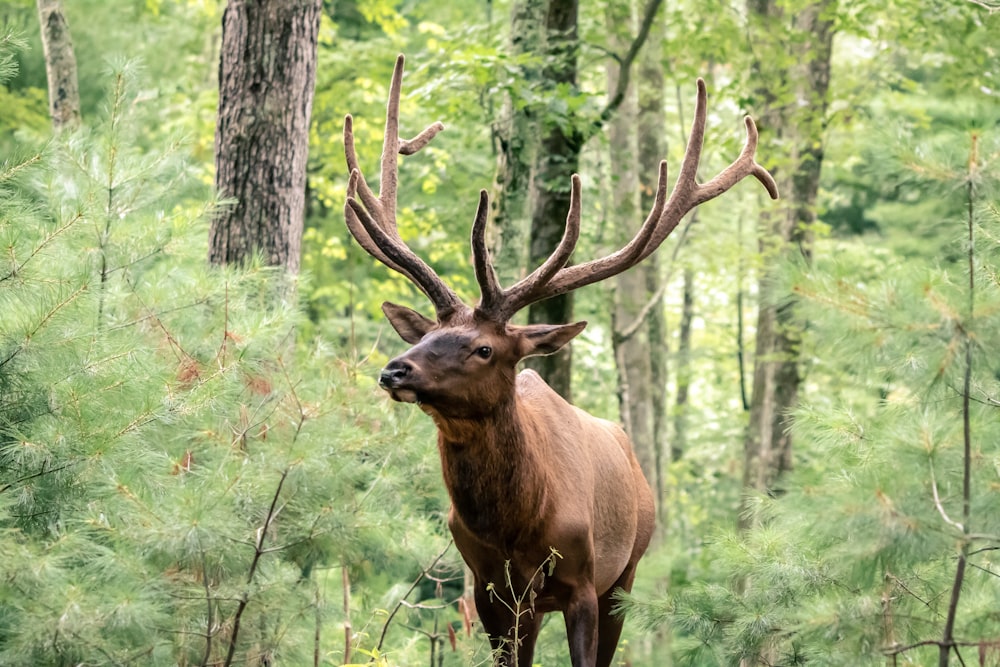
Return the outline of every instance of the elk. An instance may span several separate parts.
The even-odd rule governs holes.
[[[387,302],[381,308],[397,334],[413,348],[388,362],[378,382],[393,400],[416,404],[435,421],[444,482],[452,502],[448,522],[455,543],[474,577],[474,603],[499,665],[531,665],[536,638],[545,612],[563,612],[573,667],[607,667],[613,660],[622,628],[622,616],[612,614],[615,589],[631,590],[638,561],[648,547],[654,525],[654,498],[625,433],[618,425],[592,416],[563,400],[533,370],[515,371],[520,359],[556,352],[582,331],[587,323],[519,325],[510,322],[517,312],[532,303],[607,279],[634,266],[657,249],[689,210],[729,190],[747,175],[754,175],[775,199],[778,191],[772,176],[755,161],[757,130],[751,118],[745,118],[747,139],[739,158],[705,184],[695,182],[706,123],[706,88],[699,78],[695,118],[678,177],[668,199],[666,162],[661,162],[654,206],[632,240],[610,255],[579,264],[567,265],[580,233],[582,184],[578,175],[571,178],[571,201],[561,242],[542,265],[507,289],[500,286],[484,240],[489,204],[486,190],[481,191],[471,234],[473,265],[481,296],[477,306],[469,307],[401,238],[396,225],[398,154],[411,155],[423,148],[444,126],[435,122],[411,140],[399,138],[399,106],[404,60],[398,56],[390,85],[378,196],[371,190],[360,169],[354,145],[352,116],[345,117],[344,141],[349,177],[344,217],[350,232],[363,249],[381,263],[408,278],[434,304],[435,321],[409,308]],[[523,615],[514,594],[528,590],[530,606]],[[555,568],[539,577],[541,564],[554,560]]]

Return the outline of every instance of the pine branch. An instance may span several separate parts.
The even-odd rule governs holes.
[[[32,165],[41,161],[42,157],[40,154],[36,154],[23,161],[13,163],[5,162],[0,170],[0,184],[13,178],[16,174]]]
[[[43,249],[64,232],[80,221],[83,217],[82,213],[78,212],[73,218],[46,236],[32,251],[27,258],[19,263],[16,262],[16,258],[11,257],[14,260],[15,266],[7,275],[0,277],[0,283],[14,277],[18,276],[28,262],[38,255]],[[10,253],[13,255],[13,248]]]
[[[2,368],[11,361],[19,354],[26,349],[33,336],[37,334],[57,313],[76,299],[81,294],[87,290],[87,285],[85,284],[76,290],[46,314],[32,330],[25,337],[21,344],[14,348],[7,357],[0,361],[0,368]]]

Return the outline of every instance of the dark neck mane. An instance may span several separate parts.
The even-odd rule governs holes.
[[[519,532],[521,528],[531,524],[531,518],[538,515],[544,495],[543,473],[536,454],[526,443],[526,427],[516,409],[516,399],[512,398],[486,417],[474,419],[451,419],[433,415],[439,431],[439,444],[444,480],[456,512],[464,524],[482,540],[511,548],[521,540],[530,537]]]

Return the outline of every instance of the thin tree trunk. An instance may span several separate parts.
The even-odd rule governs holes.
[[[542,263],[556,246],[562,235],[569,204],[569,185],[571,175],[578,171],[581,150],[589,137],[601,130],[603,124],[613,117],[623,99],[623,89],[619,85],[596,121],[585,127],[567,127],[565,123],[549,119],[543,125],[541,142],[536,156],[532,189],[529,265],[533,267]],[[549,95],[559,87],[576,88],[579,44],[577,25],[579,6],[578,0],[549,0],[545,21],[545,44],[542,53],[546,66],[543,72],[543,81]],[[553,355],[527,359],[526,365],[538,371],[551,387],[570,400],[571,345]],[[528,323],[566,323],[572,319],[572,292],[531,305],[528,312]],[[622,58],[620,79],[627,84],[631,67],[647,37],[662,0],[648,0],[635,38]]]
[[[678,460],[683,456],[687,446],[687,423],[688,403],[691,375],[692,324],[694,314],[694,271],[689,267],[685,267],[683,274],[682,312],[678,332],[678,345],[676,359],[676,390],[674,410],[674,435],[671,445],[671,459]]]
[[[668,148],[666,137],[666,92],[662,53],[665,40],[665,21],[655,18],[639,61],[638,90],[638,128],[640,211],[643,215],[652,208],[659,163],[667,156]],[[665,490],[664,475],[668,463],[667,420],[668,343],[666,315],[663,303],[661,264],[658,255],[654,253],[640,266],[645,276],[645,292],[654,302],[647,319],[650,377],[650,407],[653,417],[653,450],[656,470],[655,487],[661,522],[665,523]]]
[[[656,491],[659,509],[664,507],[663,467],[664,463],[662,434],[665,394],[665,363],[663,310],[658,265],[654,257],[629,271],[615,277],[612,308],[612,339],[618,375],[621,419],[632,440],[638,459],[648,480]],[[611,208],[614,232],[611,237],[616,247],[620,247],[632,237],[651,201],[651,196],[643,197],[644,191],[655,192],[655,175],[666,151],[662,128],[663,117],[663,68],[659,64],[658,39],[652,37],[641,61],[639,80],[626,87],[621,104],[609,124]],[[617,50],[625,49],[636,25],[636,6],[608,6],[606,18],[612,46]],[[614,59],[608,62],[608,93],[611,97],[619,87],[621,71],[620,61]]]
[[[630,436],[639,462],[647,478],[656,489],[658,476],[653,445],[653,417],[651,402],[652,377],[649,363],[650,345],[647,325],[636,325],[636,319],[642,316],[650,296],[647,292],[647,265],[640,265],[613,278],[612,338],[618,376],[620,413],[626,431]],[[612,148],[609,156],[611,199],[612,239],[615,247],[622,247],[632,236],[640,216],[639,153],[637,125],[638,103],[635,85],[630,85],[614,118],[608,123],[609,143]],[[634,18],[631,3],[618,5],[610,4],[606,11],[607,26],[613,47],[617,49],[633,30]],[[620,65],[612,58],[607,67],[607,87],[610,95],[617,89]]]
[[[291,275],[298,272],[301,254],[310,117],[314,90],[321,0],[229,0],[223,19],[223,36],[219,75],[220,95],[216,139],[216,189],[222,196],[236,198],[236,205],[222,210],[213,221],[210,233],[209,260],[217,264],[245,264],[259,253],[267,265],[284,267]]]
[[[786,164],[776,170],[780,189],[784,194],[785,206],[761,217],[760,251],[764,259],[759,281],[760,304],[758,310],[754,373],[749,425],[745,441],[744,486],[758,492],[773,493],[779,476],[792,467],[791,412],[797,404],[800,379],[798,365],[801,341],[800,326],[796,320],[794,302],[774,293],[773,270],[794,255],[811,262],[812,232],[823,152],[823,126],[828,97],[832,43],[834,31],[831,18],[837,0],[820,0],[797,12],[791,23],[791,31],[809,37],[803,41],[796,65],[780,73],[770,72],[765,61],[756,64],[761,81],[762,96],[767,100],[766,87],[775,85],[777,77],[783,79],[795,95],[795,103],[777,106],[773,100],[762,116],[762,126],[769,132],[779,132],[783,143],[792,147],[792,154]],[[763,23],[770,34],[779,34],[785,16],[774,0],[751,0],[749,7],[755,18]],[[740,526],[745,529],[754,523],[745,505],[740,512]]]
[[[55,130],[72,129],[79,126],[81,118],[79,93],[76,61],[68,24],[64,14],[60,0],[36,0],[41,30],[41,38],[46,66],[50,116]]]
[[[341,568],[342,572],[342,576],[344,623],[344,655],[343,660],[344,664],[351,664],[353,631],[351,619],[351,585],[349,573],[347,566],[342,564]]]

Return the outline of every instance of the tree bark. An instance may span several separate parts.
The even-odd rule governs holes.
[[[516,98],[516,93],[509,92],[503,102],[501,111],[493,126],[493,134],[497,152],[497,169],[492,200],[491,251],[501,284],[507,285],[523,277],[526,272],[528,215],[533,166],[539,141],[536,118],[538,112],[524,99]],[[546,0],[520,0],[515,2],[511,10],[509,53],[514,61],[520,56],[539,53],[542,42],[542,25],[546,10]],[[519,76],[524,86],[530,87],[538,81],[541,73],[527,66],[519,66]]]
[[[46,66],[50,116],[55,130],[72,129],[79,126],[81,119],[77,66],[68,24],[64,14],[60,0],[36,0],[41,30],[41,38]]]
[[[744,486],[758,492],[773,493],[779,476],[792,467],[791,413],[798,401],[801,330],[795,315],[795,303],[785,295],[775,295],[774,269],[796,254],[809,263],[812,252],[812,233],[823,153],[823,133],[828,97],[833,32],[832,16],[837,0],[819,0],[800,10],[785,28],[785,16],[774,0],[753,0],[748,4],[753,17],[765,26],[765,33],[774,36],[788,30],[803,38],[794,40],[797,56],[784,71],[776,72],[764,61],[755,64],[762,81],[761,96],[769,105],[761,116],[766,141],[771,132],[792,150],[788,160],[776,169],[779,188],[785,199],[785,206],[762,216],[759,246],[764,260],[759,279],[760,304],[758,311],[750,421],[744,445]],[[740,526],[747,529],[754,521],[745,505],[740,514]],[[787,88],[791,98],[776,98],[766,87]]]
[[[666,96],[663,57],[666,24],[663,20],[655,18],[659,13],[658,9],[639,60],[638,93],[638,132],[640,207],[641,218],[653,207],[659,163],[668,155],[666,127]],[[650,408],[653,418],[652,446],[657,474],[654,482],[661,521],[665,522],[665,468],[669,461],[667,450],[668,429],[667,422],[668,341],[666,315],[663,303],[663,278],[658,254],[654,253],[638,267],[643,272],[645,280],[645,294],[652,303],[646,320],[650,374]]]
[[[533,180],[528,263],[533,267],[541,265],[557,245],[563,234],[569,201],[571,175],[578,172],[580,152],[585,139],[576,130],[547,118],[543,123],[542,137],[535,163],[535,176]],[[543,54],[546,64],[543,73],[544,86],[550,93],[561,85],[576,90],[579,42],[577,29],[578,15],[578,0],[549,0],[545,21],[545,36]],[[526,359],[526,366],[535,369],[553,389],[567,400],[571,400],[571,378],[572,346],[566,346],[557,354]],[[528,323],[559,324],[569,322],[572,317],[572,292],[530,305],[528,313]]]
[[[664,369],[657,362],[663,362],[662,318],[663,313],[657,263],[653,257],[613,279],[612,338],[619,383],[619,401],[621,418],[645,474],[657,493],[659,507],[663,508],[662,457],[662,441],[658,440],[657,426],[662,427],[665,389]],[[667,151],[662,136],[663,107],[662,68],[649,66],[659,60],[657,51],[648,45],[645,54],[651,54],[640,66],[640,77],[626,88],[622,103],[609,123],[611,208],[610,214],[613,224],[612,240],[617,249],[630,240],[644,217],[644,206],[652,204],[641,197],[647,188],[655,192],[655,185],[649,182],[658,172],[658,164]],[[628,46],[628,39],[635,31],[636,17],[634,4],[608,5],[606,16],[612,47],[617,50]],[[609,98],[618,90],[621,66],[619,59],[611,59],[608,64],[607,83]],[[636,82],[643,88],[641,110]]]
[[[229,0],[223,16],[223,33],[219,78],[220,94],[216,138],[216,188],[221,196],[236,198],[236,204],[220,212],[211,225],[209,259],[214,264],[245,264],[259,253],[266,264],[281,267],[296,275],[300,264],[310,120],[315,81],[318,33],[322,0]]]

